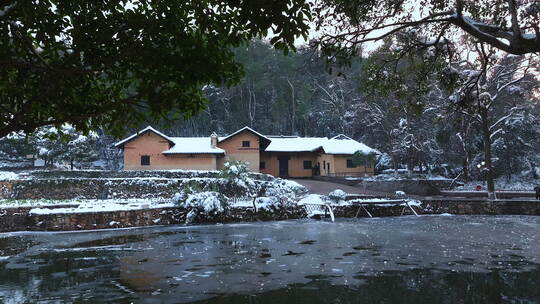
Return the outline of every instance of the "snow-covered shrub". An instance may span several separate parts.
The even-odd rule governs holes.
[[[243,178],[248,175],[249,170],[248,165],[247,163],[240,161],[235,160],[233,161],[228,161],[224,163],[224,167],[222,168],[220,172],[220,176],[224,178],[229,180],[233,180],[239,178]]]
[[[186,191],[176,192],[172,199],[172,203],[173,202],[178,205],[181,205],[186,201],[190,194]]]
[[[187,199],[179,201],[180,205],[186,208],[199,209],[197,210],[202,211],[205,213],[209,213],[213,212],[215,213],[219,213],[224,211],[226,207],[226,198],[221,194],[217,192],[199,192],[188,195]],[[177,197],[180,198],[181,194]]]
[[[293,198],[293,197],[302,195],[307,193],[307,189],[303,186],[298,183],[293,181],[277,178],[271,182],[265,184],[266,189],[265,196],[270,197],[289,197]]]
[[[277,197],[273,196],[274,197],[258,197],[255,201],[257,208],[264,209],[269,211],[283,205],[284,202],[286,203],[287,202],[281,200]]]
[[[340,189],[336,189],[334,190],[328,194],[329,198],[333,200],[333,201],[337,203],[346,199],[347,193]]]
[[[229,161],[224,164],[224,168],[220,172],[219,176],[226,180],[229,188],[233,188],[236,196],[248,195],[249,196],[256,194],[258,189],[256,184],[249,174],[248,164],[244,162],[238,161]]]

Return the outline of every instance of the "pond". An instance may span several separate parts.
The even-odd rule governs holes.
[[[340,220],[335,223],[306,220],[199,226],[174,226],[102,231],[59,233],[7,233],[0,236],[0,303],[301,303],[461,303],[540,302],[540,217],[522,216],[404,216],[404,217]]]

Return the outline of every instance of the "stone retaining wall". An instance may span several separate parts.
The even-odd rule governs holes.
[[[140,178],[167,178],[171,179],[190,178],[216,178],[220,176],[220,171],[213,170],[207,171],[209,170],[122,170],[118,171],[102,170],[83,170],[79,171],[47,170],[34,170],[32,171],[24,171],[24,174],[31,179],[67,179],[84,178],[107,179],[115,178],[119,179]],[[249,174],[252,179],[261,180],[269,181],[273,179],[272,176],[265,174],[250,172]]]
[[[175,207],[109,212],[77,213],[37,215],[29,214],[30,208],[24,208],[12,208],[0,209],[0,232],[21,231],[60,231],[83,230],[119,228],[139,227],[157,225],[184,224],[190,209]],[[227,212],[209,215],[199,214],[192,219],[192,224],[207,224],[256,221],[270,221],[306,218],[304,207],[293,206],[270,210],[261,209],[256,213],[250,208],[231,208]]]
[[[344,177],[338,177],[318,176],[313,179],[337,183],[345,185],[358,187],[360,189],[381,192],[393,193],[396,191],[403,191],[408,194],[429,196],[438,195],[441,193],[440,189],[449,189],[453,181],[449,180],[408,180],[404,179],[400,180],[349,180]]]
[[[474,198],[487,198],[488,196],[487,191],[441,191],[441,195],[448,197],[453,197]],[[496,196],[498,199],[521,198],[527,197],[534,198],[535,196],[535,191],[496,191]]]
[[[378,181],[374,181],[364,180],[356,185],[361,189],[375,191],[394,193],[396,191],[402,191],[407,194],[428,196],[439,195],[441,189],[447,186],[443,181],[435,180],[400,180]]]
[[[12,208],[0,209],[0,232],[17,231],[58,231],[81,230],[136,227],[158,225],[184,224],[189,210],[184,208],[175,208],[147,209],[112,212],[105,212],[70,214],[29,215],[30,208]],[[422,202],[422,207],[413,207],[420,214],[434,214],[449,213],[453,214],[520,215],[540,215],[540,202],[528,201],[493,201],[473,201],[430,200]],[[306,214],[303,206],[287,206],[269,210],[261,209],[256,213],[250,208],[232,208],[224,213],[205,215],[200,214],[193,219],[192,224],[206,224],[261,221],[270,221],[305,218]],[[399,216],[403,210],[403,206],[392,206],[370,205],[366,207],[371,214],[376,217],[389,216]],[[334,209],[335,217],[351,218],[355,217],[358,211],[358,206],[339,206]],[[361,210],[358,217],[367,217],[366,211]],[[405,209],[405,214],[412,214],[411,210]]]
[[[486,200],[482,201],[477,200],[475,201],[462,200],[456,201],[449,199],[439,199],[437,200],[424,200],[422,203],[423,212],[437,214],[446,213],[464,215],[540,215],[540,201],[520,201],[512,200],[507,201],[503,200],[491,201]]]
[[[201,190],[210,190],[217,191],[226,195],[237,195],[245,190],[238,188],[239,186],[224,179],[217,178],[207,179],[203,178],[201,179],[44,179],[0,181],[0,199],[49,199],[54,200],[77,199],[118,199],[141,198],[169,198],[173,197],[175,193],[179,192],[186,187],[191,186]],[[256,183],[265,183],[265,181],[259,180],[255,180]]]

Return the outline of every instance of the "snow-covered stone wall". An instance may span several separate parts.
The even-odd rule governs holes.
[[[46,171],[39,171],[26,175],[19,175],[19,179],[13,180],[0,180],[0,199],[117,199],[140,198],[170,198],[185,189],[194,189],[199,192],[208,191],[215,191],[229,197],[236,197],[248,195],[255,196],[263,196],[268,192],[274,194],[284,194],[289,193],[300,194],[306,191],[304,187],[296,183],[262,174],[247,174],[246,178],[240,181],[227,179],[220,176],[218,171],[167,171],[129,172],[113,173],[111,177],[95,177],[104,175],[103,171],[63,171],[59,173]]]

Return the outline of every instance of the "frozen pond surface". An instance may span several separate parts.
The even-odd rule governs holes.
[[[0,234],[0,303],[265,303],[470,303],[540,303],[540,217],[518,216],[425,216],[418,217],[403,217],[344,220],[335,223],[311,221],[293,221],[205,226],[175,226],[121,230],[68,233],[22,233]]]

